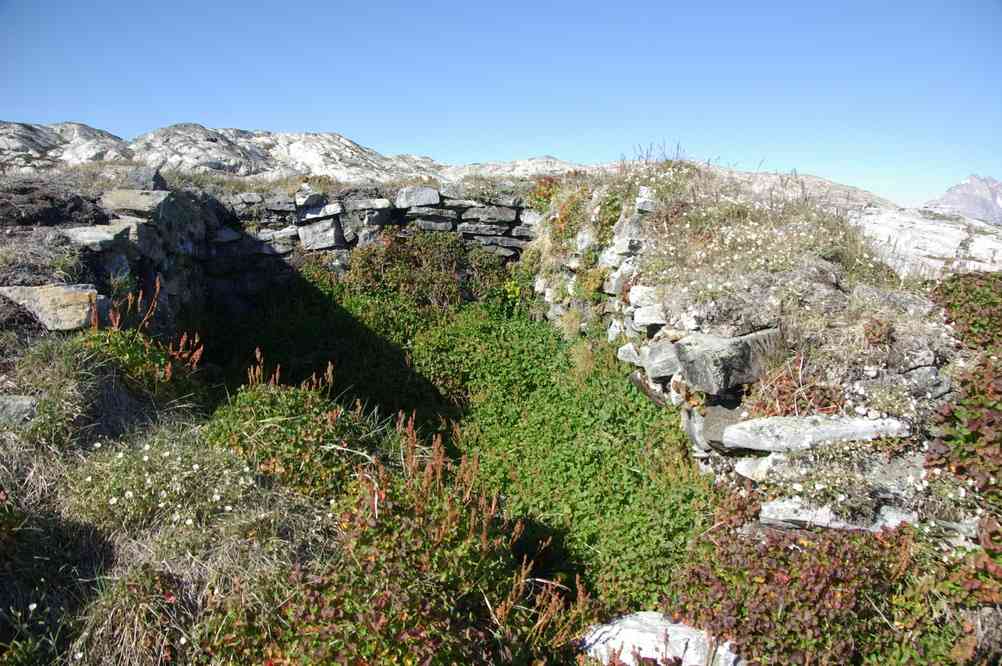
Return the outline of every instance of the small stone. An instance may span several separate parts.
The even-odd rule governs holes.
[[[17,426],[22,425],[30,421],[35,415],[38,402],[36,398],[30,396],[20,395],[0,395],[0,424],[12,426]]]
[[[612,664],[615,656],[617,663],[629,666],[651,663],[669,663],[678,658],[682,666],[739,666],[744,663],[732,650],[728,642],[716,644],[706,632],[682,624],[672,623],[668,617],[661,613],[647,611],[620,617],[608,623],[590,628],[581,641],[581,650],[588,657],[604,664]]]
[[[759,418],[731,425],[724,431],[722,443],[725,448],[767,451],[799,451],[811,449],[823,444],[841,441],[871,440],[886,437],[906,437],[910,431],[906,423],[893,419],[876,420],[844,417],[802,416]]]

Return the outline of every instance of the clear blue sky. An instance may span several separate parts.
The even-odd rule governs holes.
[[[87,1],[0,0],[0,119],[32,122],[81,121],[128,138],[167,124],[191,120],[208,126],[287,131],[335,131],[384,153],[419,153],[450,163],[512,159],[549,153],[571,161],[602,162],[633,155],[639,145],[679,143],[689,156],[735,167],[812,173],[870,189],[907,205],[922,202],[972,173],[1002,177],[1002,0],[713,2],[545,2],[231,2],[227,0]]]

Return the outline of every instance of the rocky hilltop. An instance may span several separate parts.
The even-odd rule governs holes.
[[[925,207],[931,210],[946,214],[960,215],[1002,225],[1002,182],[990,177],[972,175],[963,182],[951,188],[942,196],[927,203]]]
[[[587,168],[548,156],[518,161],[449,166],[427,157],[412,155],[385,156],[336,133],[288,133],[231,129],[210,129],[194,123],[180,123],[146,133],[130,141],[80,123],[37,124],[0,122],[0,173],[36,173],[62,166],[73,166],[94,162],[135,162],[155,168],[193,173],[213,173],[237,176],[256,176],[275,179],[292,175],[326,176],[344,182],[379,182],[415,178],[431,178],[450,182],[474,175],[515,178],[539,175],[556,175]]]

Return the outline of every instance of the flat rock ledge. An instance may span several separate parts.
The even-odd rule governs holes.
[[[660,612],[646,611],[623,616],[608,623],[592,627],[582,640],[580,648],[587,656],[609,665],[615,655],[621,663],[631,666],[674,658],[680,658],[683,666],[740,666],[745,663],[731,650],[729,642],[716,645],[707,633],[684,624],[674,623]]]
[[[49,331],[69,331],[82,329],[91,323],[93,308],[98,308],[99,315],[107,306],[107,298],[98,294],[96,287],[90,284],[79,284],[75,285],[60,285],[0,287],[0,295],[24,307]]]
[[[808,450],[824,444],[842,441],[865,441],[888,437],[907,437],[910,433],[909,425],[896,419],[837,418],[817,415],[798,417],[769,417],[749,420],[729,426],[723,430],[722,443],[725,448],[773,452],[799,451]]]

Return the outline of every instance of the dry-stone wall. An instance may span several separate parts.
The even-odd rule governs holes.
[[[351,250],[374,242],[385,231],[407,236],[417,230],[458,234],[463,239],[507,258],[516,256],[533,239],[542,216],[524,206],[518,195],[500,194],[469,198],[461,185],[402,188],[391,201],[374,190],[356,189],[330,195],[305,186],[295,193],[248,192],[232,195],[221,201],[205,194],[161,189],[117,189],[104,192],[99,198],[72,203],[73,209],[92,211],[86,216],[60,214],[69,205],[65,196],[56,197],[51,186],[27,187],[19,185],[12,189],[17,210],[40,209],[29,221],[12,219],[9,234],[22,235],[26,244],[40,242],[32,230],[51,223],[55,228],[45,238],[58,238],[76,247],[95,270],[96,285],[0,284],[7,297],[32,310],[38,319],[63,330],[88,324],[93,306],[107,309],[104,295],[116,284],[142,288],[146,294],[153,293],[158,278],[161,286],[159,312],[168,318],[183,307],[252,308],[258,294],[295,276],[292,260],[296,250],[329,252],[335,269],[346,267]],[[0,210],[7,200],[0,195]]]

